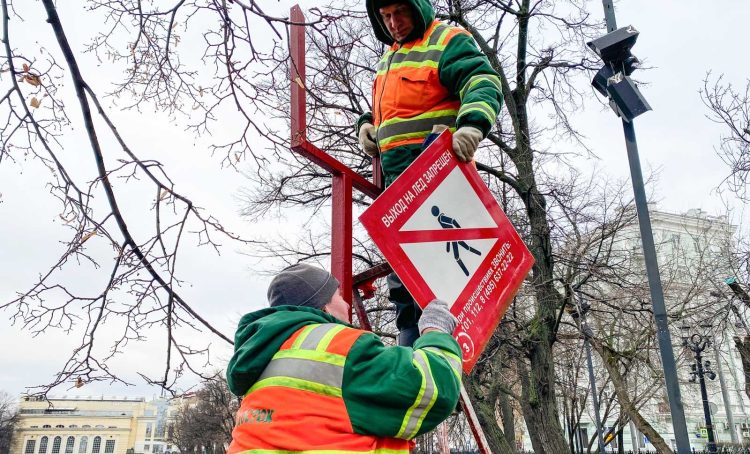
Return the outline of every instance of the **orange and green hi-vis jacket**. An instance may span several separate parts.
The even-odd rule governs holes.
[[[236,417],[233,438],[227,454],[353,453],[406,454],[413,437],[431,430],[451,413],[457,402],[460,390],[461,364],[460,349],[451,335],[432,331],[421,337],[413,347],[386,347],[375,334],[353,328],[318,310],[306,307],[279,306],[244,315],[235,337],[235,352],[228,366],[227,377],[230,388],[235,394],[245,395]]]
[[[502,99],[500,80],[487,59],[479,50],[468,32],[434,19],[434,12],[429,0],[404,0],[412,9],[415,28],[403,42],[396,42],[390,37],[378,11],[377,0],[366,0],[366,7],[377,38],[390,46],[378,64],[372,92],[373,111],[362,114],[357,123],[357,131],[364,122],[370,122],[377,127],[376,141],[382,155],[382,165],[387,185],[403,172],[421,151],[422,142],[430,133],[434,125],[446,125],[453,131],[465,125],[476,127],[486,136],[493,125],[501,107]]]

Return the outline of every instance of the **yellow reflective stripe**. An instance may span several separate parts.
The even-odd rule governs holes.
[[[309,325],[305,327],[295,340],[290,348],[294,349],[298,349],[300,346],[311,332],[313,330],[321,324],[312,324],[314,325]]]
[[[319,352],[325,353],[325,351],[328,347],[334,336],[336,335],[346,328],[345,326],[341,325],[335,325],[323,336],[321,340],[318,344],[315,350]]]
[[[436,69],[438,68],[438,61],[427,60],[422,62],[406,61],[401,63],[391,64],[390,68],[385,68],[377,72],[377,76],[381,76],[389,70],[393,70],[403,68],[405,67],[416,68],[428,67]]]
[[[380,123],[379,127],[384,127],[396,123],[404,122],[429,118],[448,116],[456,116],[458,110],[454,109],[444,109],[442,110],[438,110],[430,111],[408,118],[403,118],[397,117],[384,121]]]
[[[457,355],[445,350],[441,349],[437,347],[426,347],[423,349],[435,353],[446,358],[450,362],[452,361],[458,364],[462,364],[462,359]]]
[[[434,391],[429,402],[422,412],[415,426],[413,431],[408,438],[413,438],[418,432],[426,416],[429,412],[437,399],[438,395],[438,389],[432,373],[430,364],[426,354],[421,351],[415,352],[423,357],[425,364],[427,368],[428,379],[428,387],[430,380]]]
[[[427,347],[423,349],[425,350],[438,355],[445,359],[447,361],[458,381],[460,383],[462,379],[461,373],[461,369],[462,359],[458,356],[450,352],[441,349],[436,347]]]
[[[384,147],[393,142],[414,138],[425,137],[431,132],[431,128],[430,130],[411,133],[397,135],[384,139],[379,140],[379,144]],[[448,128],[453,134],[456,130],[455,126]]]
[[[443,47],[443,48],[447,46],[447,45],[448,44],[443,42],[447,34],[450,33],[453,28],[449,26],[444,29],[437,40],[438,45]]]
[[[426,379],[425,372],[420,365],[413,361],[413,365],[414,364],[421,375],[421,383],[419,392],[413,404],[407,411],[400,427],[399,431],[396,435],[396,438],[404,438],[403,436],[407,426],[412,414],[421,401],[426,389]]]
[[[494,75],[490,74],[480,74],[471,77],[460,91],[459,96],[462,101],[466,91],[470,90],[471,88],[480,83],[486,81],[491,83],[501,90],[502,88],[501,83],[498,77]]]
[[[253,392],[263,388],[275,386],[292,388],[295,389],[314,392],[318,394],[341,398],[342,394],[340,387],[329,386],[297,378],[288,377],[274,376],[259,381],[254,384],[248,392]]]
[[[413,355],[413,364],[421,374],[422,378],[420,390],[414,402],[405,415],[398,433],[396,434],[396,438],[410,439],[416,436],[425,418],[437,399],[438,393],[426,353],[420,350],[416,350]]]
[[[346,356],[324,352],[320,352],[312,350],[281,350],[274,355],[273,359],[289,358],[296,359],[303,359],[322,362],[343,367],[346,360]]]
[[[355,453],[360,454],[407,454],[409,453],[408,449],[401,450],[380,448],[378,449],[363,451],[339,450],[315,450],[293,451],[284,450],[264,449],[255,449],[243,451],[237,454],[351,454]]]
[[[436,50],[441,52],[447,46],[443,45],[436,44],[434,45],[429,45],[415,46],[411,48],[401,48],[394,53],[398,55],[401,54],[409,54],[414,52],[419,53],[423,53]]]
[[[460,117],[474,111],[480,112],[482,114],[488,119],[490,123],[494,123],[497,114],[488,103],[484,102],[471,102],[473,103],[463,104],[459,110],[458,117]]]
[[[431,45],[435,45],[439,43],[445,35],[445,31],[446,32],[451,30],[451,26],[444,23],[439,23],[433,30],[430,35],[425,41]]]

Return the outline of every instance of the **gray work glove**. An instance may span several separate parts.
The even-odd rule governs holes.
[[[435,299],[425,307],[418,322],[418,329],[422,335],[427,329],[433,328],[448,334],[452,334],[456,327],[457,323],[456,317],[450,313],[448,304],[443,300]]]
[[[453,146],[454,152],[459,159],[464,162],[471,161],[477,149],[479,143],[483,138],[482,131],[474,127],[468,126],[462,126],[453,135]]]
[[[360,128],[358,134],[359,142],[360,146],[365,153],[372,157],[377,156],[379,151],[377,145],[374,140],[376,133],[376,129],[374,125],[370,123],[364,123]]]

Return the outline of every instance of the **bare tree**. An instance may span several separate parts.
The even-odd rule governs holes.
[[[177,412],[170,436],[170,440],[179,447],[182,452],[193,452],[205,447],[213,453],[225,453],[225,447],[231,442],[235,419],[235,415],[239,406],[239,400],[229,390],[223,374],[219,373],[213,377],[203,382],[201,388],[192,395],[184,399],[183,405]]]
[[[739,89],[724,79],[724,74],[712,80],[710,72],[704,80],[700,94],[704,103],[709,110],[708,118],[713,121],[724,126],[725,134],[721,136],[718,147],[716,151],[719,156],[729,167],[729,175],[725,181],[731,191],[744,200],[748,200],[747,187],[750,174],[750,79],[746,83],[744,89]]]
[[[163,165],[130,145],[132,138],[118,130],[100,95],[91,87],[95,74],[85,74],[78,60],[82,50],[88,51],[107,64],[123,64],[127,69],[124,79],[103,95],[135,111],[147,107],[182,118],[194,134],[212,133],[221,111],[234,106],[242,119],[237,129],[218,138],[234,137],[214,145],[212,151],[222,153],[224,166],[234,167],[247,156],[255,166],[266,162],[251,137],[263,127],[244,99],[255,90],[249,67],[264,52],[250,26],[265,30],[280,40],[288,20],[267,15],[256,1],[178,1],[168,7],[133,1],[90,0],[81,5],[88,21],[103,24],[87,49],[72,48],[65,29],[76,24],[63,24],[54,1],[31,3],[2,0],[2,56],[0,80],[4,87],[0,102],[0,165],[30,159],[44,165],[49,179],[40,183],[58,203],[59,219],[70,234],[56,260],[40,272],[37,282],[8,301],[0,301],[0,308],[10,312],[13,321],[35,334],[55,329],[81,333],[80,342],[52,381],[39,389],[42,394],[59,385],[77,386],[94,381],[127,382],[110,367],[110,359],[126,350],[128,343],[144,339],[148,331],[156,328],[166,333],[161,374],[140,374],[146,382],[171,390],[186,370],[200,374],[209,357],[209,342],[195,342],[195,332],[202,332],[231,345],[231,336],[221,332],[181,296],[182,275],[180,265],[186,250],[201,246],[219,252],[226,242],[244,246],[257,243],[228,232],[217,219],[177,190]],[[82,158],[63,153],[63,143],[79,124],[91,151],[87,159],[97,170],[87,176],[79,167]],[[40,41],[53,43],[48,49],[29,40],[15,40],[23,23],[21,13],[48,18],[49,29],[36,31]],[[81,290],[69,282],[69,272],[85,268],[102,279],[90,279],[94,290]],[[175,51],[182,40],[204,40],[203,57]],[[62,101],[69,97],[78,100],[71,105]]]
[[[18,420],[18,412],[14,401],[11,396],[4,392],[0,392],[0,454],[10,454],[13,440],[13,436]]]

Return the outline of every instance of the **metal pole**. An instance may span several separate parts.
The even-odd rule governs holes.
[[[727,423],[730,428],[731,441],[734,445],[739,443],[734,424],[734,418],[731,406],[730,396],[726,386],[726,383],[724,378],[723,369],[720,358],[719,351],[715,342],[714,345],[714,350],[716,366],[719,379],[724,406],[727,419]]]
[[[670,407],[676,446],[678,454],[690,454],[690,447],[689,438],[679,386],[676,367],[668,325],[667,318],[651,226],[633,122],[622,120],[630,169],[646,267],[655,319],[667,394]],[[605,19],[608,31],[614,31],[616,27],[615,13],[611,0],[603,0]]]
[[[708,442],[708,450],[709,454],[715,454],[717,453],[711,416],[704,376],[703,363],[701,353],[705,347],[705,343],[703,348],[698,347],[695,351],[695,358],[697,365],[697,373],[701,392],[704,415],[707,430]]]
[[[602,425],[600,415],[600,411],[594,372],[593,367],[591,349],[588,339],[588,334],[584,334],[584,344],[586,351],[589,377],[592,396],[592,401],[594,406],[595,418],[599,450],[600,454],[605,454],[605,446],[603,438]],[[588,328],[585,324],[585,315],[583,319],[584,329]]]
[[[663,294],[650,219],[633,123],[623,120],[623,127],[640,230],[646,268],[652,301],[654,316],[657,328],[657,334],[665,380],[667,394],[670,407],[676,444],[678,454],[687,454],[691,452],[683,404],[679,387],[676,366],[668,325],[667,314]]]
[[[578,313],[581,319],[581,330],[584,337],[584,344],[587,360],[588,372],[592,397],[592,402],[594,407],[595,419],[597,434],[599,453],[604,454],[605,450],[605,446],[603,438],[603,434],[598,396],[593,365],[591,348],[588,337],[592,336],[592,332],[586,321],[586,313],[590,306],[584,301],[582,296],[579,296],[578,307]]]
[[[612,0],[602,0],[603,5],[607,30],[608,33],[613,31],[617,29],[615,14],[614,8]]]

